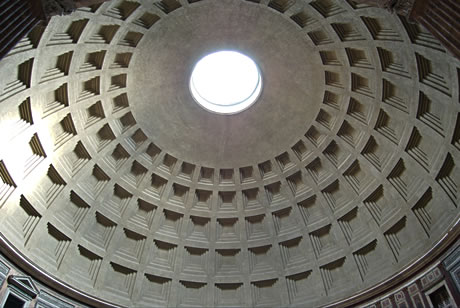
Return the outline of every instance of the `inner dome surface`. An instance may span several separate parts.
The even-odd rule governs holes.
[[[6,258],[43,283],[92,307],[384,307],[391,303],[412,305],[415,294],[428,291],[420,282],[436,270],[446,274],[453,273],[439,257],[459,234],[460,207],[460,121],[459,86],[460,66],[429,33],[397,15],[353,1],[329,0],[114,0],[98,6],[51,19],[48,26],[32,32],[0,62],[0,124],[4,146],[0,149],[0,284],[6,297],[9,279],[2,286],[2,263]],[[218,50],[238,50],[258,63],[264,84],[258,102],[244,111],[230,116],[207,112],[194,101],[189,86],[191,73],[198,60]],[[9,277],[18,275],[13,267]]]

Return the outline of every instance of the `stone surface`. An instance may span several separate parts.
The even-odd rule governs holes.
[[[327,0],[269,1],[183,1],[165,0],[157,2],[135,1],[116,1],[78,10],[72,15],[52,18],[46,29],[36,29],[0,62],[0,128],[0,175],[0,232],[24,256],[48,274],[87,295],[121,306],[326,306],[351,297],[377,285],[408,266],[434,246],[458,220],[460,138],[459,61],[447,54],[441,44],[419,25],[379,9],[352,2]],[[258,103],[240,115],[226,117],[210,114],[194,103],[188,92],[188,78],[195,61],[207,52],[222,48],[238,48],[258,62],[264,76],[264,90]]]

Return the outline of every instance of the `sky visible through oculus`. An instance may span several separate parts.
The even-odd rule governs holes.
[[[190,87],[192,94],[197,102],[207,109],[219,113],[225,113],[227,114],[236,113],[245,109],[251,105],[258,98],[261,88],[261,79],[258,67],[250,58],[240,53],[233,51],[220,51],[208,55],[202,58],[196,65],[193,71],[190,82]]]

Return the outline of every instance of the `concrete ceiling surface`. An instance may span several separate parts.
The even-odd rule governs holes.
[[[227,0],[175,1],[114,0],[94,7],[80,9],[68,16],[53,17],[48,26],[35,28],[0,63],[0,130],[0,231],[18,253],[51,276],[86,295],[120,306],[138,307],[167,306],[290,306],[313,307],[326,306],[367,291],[411,265],[434,246],[459,219],[460,104],[459,93],[460,64],[425,29],[400,17],[363,4],[334,0]],[[195,103],[189,91],[189,77],[196,62],[211,51],[237,50],[251,57],[260,67],[264,83],[259,101],[240,114],[225,116],[208,112]]]

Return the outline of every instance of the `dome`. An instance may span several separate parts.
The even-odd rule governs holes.
[[[0,120],[2,145],[0,152],[0,233],[17,259],[62,292],[94,306],[139,307],[213,306],[315,307],[352,305],[354,297],[370,298],[408,268],[416,268],[458,222],[460,141],[460,63],[423,26],[378,8],[349,1],[327,0],[163,0],[159,1],[119,0],[76,10],[72,15],[53,17],[46,27],[37,26],[0,61]],[[234,51],[249,57],[256,64],[262,86],[254,104],[240,112],[228,114],[210,112],[195,102],[189,81],[198,60],[218,51]]]

